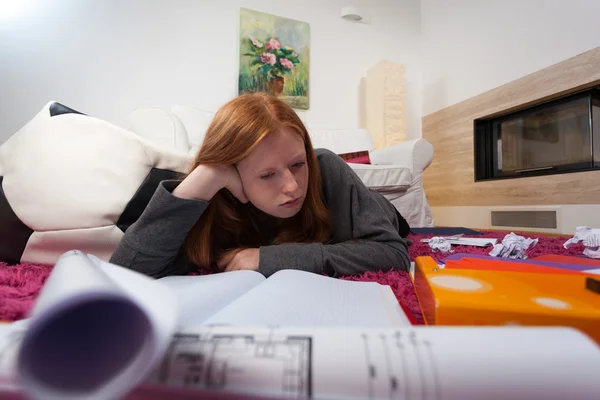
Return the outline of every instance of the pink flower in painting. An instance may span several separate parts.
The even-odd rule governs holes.
[[[264,53],[260,54],[260,59],[262,63],[270,65],[275,65],[276,61],[276,57],[274,54],[268,53]]]
[[[281,58],[280,60],[280,64],[285,68],[288,69],[292,69],[293,67],[293,63],[289,60],[285,58]]]
[[[259,41],[253,37],[250,37],[250,40],[254,46],[259,48],[263,46],[263,44]]]
[[[266,45],[266,49],[269,50],[276,50],[281,48],[281,44],[278,40],[274,39],[270,39],[267,43]]]
[[[291,54],[292,57],[297,57],[298,56],[297,53],[293,52]]]

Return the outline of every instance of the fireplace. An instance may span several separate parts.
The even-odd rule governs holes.
[[[475,119],[474,123],[475,181],[535,176],[594,170],[600,170],[600,89],[593,88],[582,92],[539,104],[517,111],[490,118]]]

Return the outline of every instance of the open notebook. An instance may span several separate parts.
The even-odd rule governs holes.
[[[233,324],[242,325],[333,326],[348,327],[352,326],[391,327],[411,325],[407,317],[402,310],[390,287],[371,282],[359,282],[345,281],[296,270],[282,270],[267,278],[255,271],[242,270],[225,273],[201,276],[174,276],[163,278],[157,281],[173,290],[177,298],[178,304],[180,326]]]
[[[527,328],[411,327],[402,312],[389,287],[368,283],[342,281],[298,271],[281,271],[267,279],[255,273],[243,271],[200,277],[172,277],[155,280],[73,250],[62,256],[45,284],[28,319],[14,324],[0,325],[0,398],[24,396],[35,399],[133,399],[188,398],[196,393],[213,398],[311,398],[324,399],[357,398],[463,399],[472,398],[592,398],[600,389],[597,373],[600,369],[600,352],[595,342],[576,330],[564,328]],[[562,372],[570,371],[567,385]]]

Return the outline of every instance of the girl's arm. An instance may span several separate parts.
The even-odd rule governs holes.
[[[162,181],[139,219],[129,227],[111,258],[111,262],[156,278],[170,275],[183,274],[190,271],[192,266],[186,261],[182,249],[186,237],[207,207],[208,203],[219,190],[226,188],[242,202],[248,202],[238,172],[233,166],[211,166],[199,165],[182,181]]]
[[[207,201],[176,197],[173,192],[179,185],[181,181],[163,181],[159,185],[155,193],[139,219],[129,227],[110,260],[111,263],[123,266],[152,277],[158,278],[168,275],[184,274],[189,271],[189,266],[181,252],[182,246],[187,235],[204,211],[208,205]]]
[[[329,151],[318,150],[317,154],[319,159],[323,181],[324,196],[332,217],[335,244],[312,243],[308,244],[286,244],[260,247],[259,271],[267,276],[283,268],[297,269],[334,276],[357,274],[369,271],[388,271],[394,269],[408,271],[410,264],[406,242],[399,236],[394,207],[379,194],[371,192],[349,166],[340,157]]]

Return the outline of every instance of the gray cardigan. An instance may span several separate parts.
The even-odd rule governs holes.
[[[406,242],[400,237],[398,217],[394,206],[381,195],[368,189],[346,162],[330,150],[316,149],[316,153],[321,170],[324,201],[332,217],[332,243],[296,243],[260,246],[259,271],[267,277],[281,269],[295,269],[333,276],[357,274],[370,271],[408,270],[410,264]],[[173,196],[172,192],[180,181],[162,181],[140,218],[129,227],[111,258],[111,262],[156,278],[170,275],[185,274],[197,268],[187,261],[183,254],[182,245],[187,235],[207,207],[209,202],[183,199]]]

